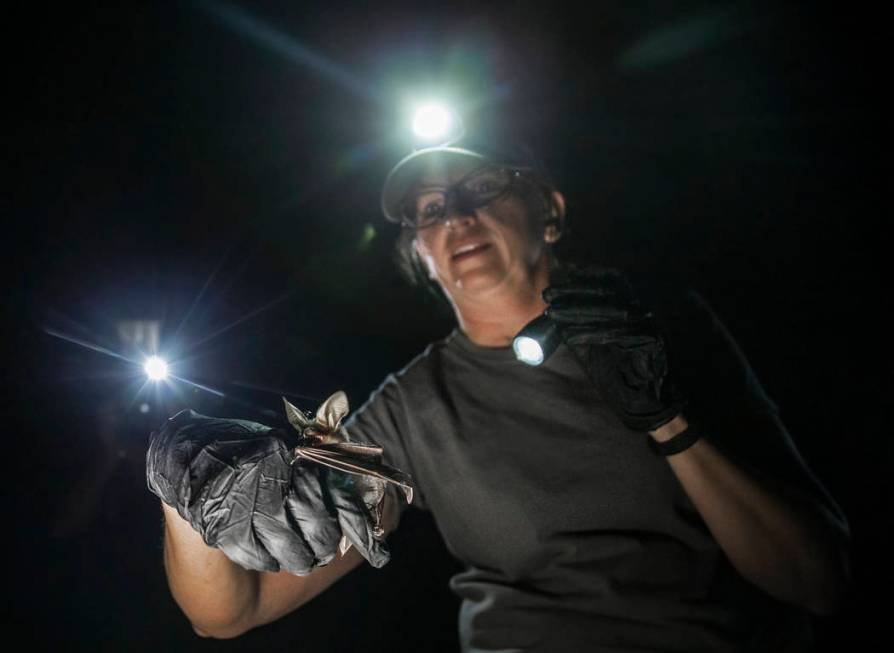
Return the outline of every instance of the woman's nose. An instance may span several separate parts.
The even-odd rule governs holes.
[[[445,229],[452,230],[459,226],[467,226],[474,222],[477,218],[477,216],[473,210],[461,210],[457,208],[450,211],[444,221]]]

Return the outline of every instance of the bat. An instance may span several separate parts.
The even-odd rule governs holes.
[[[292,451],[292,465],[298,459],[306,459],[356,476],[364,503],[373,517],[373,533],[377,538],[385,535],[381,523],[386,483],[396,484],[404,493],[407,503],[412,503],[413,489],[409,475],[382,462],[383,448],[379,446],[348,441],[347,435],[340,426],[349,409],[348,399],[344,391],[338,391],[321,404],[315,414],[303,412],[283,397],[287,419],[301,437],[300,443]],[[351,547],[346,537],[342,536],[339,546],[339,553],[343,554]]]

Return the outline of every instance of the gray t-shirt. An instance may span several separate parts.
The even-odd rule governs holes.
[[[716,543],[667,462],[648,448],[645,434],[628,430],[609,410],[570,349],[562,345],[544,365],[536,368],[517,362],[510,348],[487,348],[476,345],[459,330],[430,345],[404,369],[389,376],[345,425],[353,439],[383,445],[385,461],[411,474],[417,486],[413,504],[431,512],[449,551],[467,566],[450,580],[451,589],[462,599],[458,626],[464,651],[540,651],[553,653],[591,651],[738,651],[809,650],[810,624],[805,611],[777,602],[741,577]],[[689,291],[673,301],[653,300],[671,343],[671,364],[691,400],[684,414],[699,421],[713,443],[757,475],[777,479],[843,519],[839,508],[804,464],[760,386],[732,339],[700,297]],[[803,646],[782,648],[782,641],[803,642]]]

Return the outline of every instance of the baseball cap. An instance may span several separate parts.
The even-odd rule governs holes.
[[[526,145],[507,142],[492,141],[486,142],[462,141],[416,150],[399,161],[388,174],[384,183],[381,198],[381,208],[387,220],[396,223],[401,223],[401,205],[413,185],[424,175],[428,173],[447,170],[456,165],[495,165],[521,170],[530,170],[543,171],[543,167]]]

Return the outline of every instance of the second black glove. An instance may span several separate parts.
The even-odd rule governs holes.
[[[641,305],[627,279],[618,270],[573,268],[544,291],[543,296],[548,305],[546,314],[561,326],[564,340],[582,362],[590,378],[624,424],[633,430],[642,431],[655,430],[678,415],[686,402],[672,383],[668,369],[666,342],[653,315]]]

